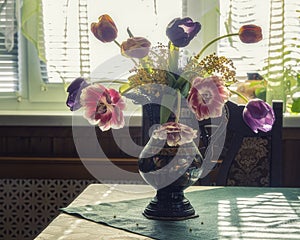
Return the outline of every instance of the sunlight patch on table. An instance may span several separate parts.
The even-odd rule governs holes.
[[[268,239],[299,239],[300,230],[299,229],[300,219],[299,215],[300,211],[300,204],[295,198],[294,200],[288,199],[281,193],[267,193],[251,198],[236,198],[234,201],[224,200],[218,202],[218,225],[219,239],[249,239],[253,240]],[[234,215],[230,212],[236,212]]]

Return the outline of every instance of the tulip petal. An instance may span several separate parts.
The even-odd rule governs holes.
[[[109,42],[111,42],[115,40],[117,36],[118,31],[116,26],[114,22],[110,16],[106,14],[100,16],[97,23],[92,23],[91,26],[91,30],[95,37],[104,43]]]
[[[260,131],[267,132],[271,130],[275,120],[275,115],[273,110],[271,106],[267,103],[260,99],[251,99],[246,105],[243,111],[243,119],[246,124],[256,133],[257,133],[259,129]]]
[[[69,94],[67,99],[66,104],[70,109],[71,111],[75,111],[81,108],[80,100],[80,96],[82,92],[82,90],[88,86],[89,85],[84,78],[78,77],[80,78],[77,78],[71,83],[67,89],[67,91]]]
[[[248,25],[244,25],[240,28],[239,33],[239,37],[242,42],[245,43],[249,44],[250,43],[256,43],[262,40],[262,31],[260,27],[252,24]]]
[[[197,34],[201,29],[201,24],[198,22],[193,22],[191,18],[185,17],[187,18],[176,18],[171,21],[168,25],[166,30],[166,34],[175,47],[183,47],[187,46],[190,42]]]
[[[197,131],[183,124],[174,122],[167,122],[160,126],[158,129],[154,130],[153,135],[153,139],[165,140],[168,146],[176,146],[181,145],[192,142],[195,137],[196,139],[197,135]]]
[[[228,91],[224,84],[222,80],[216,76],[212,76],[214,77],[202,78],[198,77],[194,79],[192,85],[188,99],[188,105],[191,110],[195,115],[198,121],[201,121],[205,119],[219,117],[222,115],[224,103],[228,100],[229,95]]]
[[[122,110],[125,108],[125,104],[119,93],[113,89],[106,89],[103,85],[99,84],[95,84],[89,86],[83,90],[81,97],[81,103],[84,108],[84,117],[92,124],[97,124],[102,131],[106,131],[111,128],[118,129],[124,126],[125,122]]]
[[[139,58],[139,59],[143,58],[149,54],[151,44],[146,38],[140,37],[132,37],[128,39],[121,44],[121,51],[122,55],[127,56],[125,57]]]

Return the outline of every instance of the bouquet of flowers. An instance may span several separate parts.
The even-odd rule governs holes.
[[[129,38],[121,43],[117,42],[118,30],[116,25],[110,16],[106,14],[99,17],[99,22],[91,24],[91,30],[95,37],[104,43],[115,42],[118,46],[123,56],[132,59],[135,68],[129,70],[131,74],[127,81],[120,81],[119,90],[106,88],[102,82],[91,82],[81,77],[74,80],[67,89],[68,93],[67,106],[73,111],[84,108],[84,116],[91,124],[99,126],[102,131],[124,127],[124,119],[123,112],[126,106],[123,98],[128,97],[138,104],[146,100],[150,102],[159,101],[161,105],[160,116],[161,127],[157,130],[156,135],[165,138],[173,145],[179,145],[192,140],[196,136],[193,131],[180,124],[180,99],[185,98],[188,107],[198,121],[210,118],[220,117],[225,103],[233,93],[244,99],[246,103],[243,114],[244,121],[254,132],[271,130],[274,120],[274,113],[270,105],[259,99],[248,99],[229,87],[236,81],[235,69],[231,60],[225,57],[214,54],[202,57],[203,52],[213,43],[223,38],[238,36],[241,41],[246,44],[255,43],[262,39],[261,27],[254,25],[245,25],[240,28],[239,32],[226,35],[214,39],[202,48],[196,56],[188,57],[182,56],[181,52],[201,30],[201,24],[188,17],[173,19],[166,28],[166,34],[170,40],[166,46],[162,44],[152,47],[150,42],[146,38],[134,36],[131,31],[127,29]],[[177,104],[174,122],[169,123],[172,110],[165,106],[172,106]],[[176,138],[168,139],[168,135],[174,131],[183,133],[172,136]],[[189,137],[185,136],[186,133],[191,133]]]

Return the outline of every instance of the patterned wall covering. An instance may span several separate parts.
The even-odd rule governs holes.
[[[51,220],[59,214],[59,208],[67,206],[86,186],[92,183],[95,183],[95,180],[62,180],[40,179],[0,179],[0,240],[31,240],[49,224]]]

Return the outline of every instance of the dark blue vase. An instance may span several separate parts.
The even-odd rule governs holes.
[[[194,184],[200,177],[202,169],[203,158],[197,146],[194,142],[186,143],[182,145],[174,147],[171,147],[165,144],[165,140],[161,140],[153,137],[151,137],[141,153],[138,161],[139,171],[144,180],[154,188],[157,190],[157,194],[147,206],[143,213],[147,218],[163,220],[181,220],[196,217],[198,216],[187,198],[185,198],[183,191],[188,187]]]

